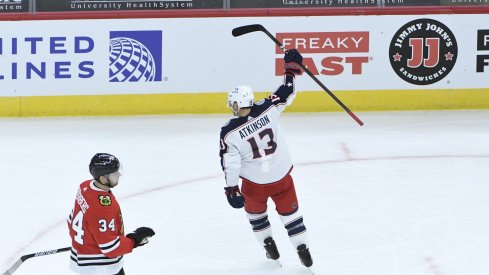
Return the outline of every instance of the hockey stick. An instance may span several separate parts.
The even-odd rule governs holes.
[[[252,25],[248,25],[235,28],[232,31],[232,35],[235,37],[243,35],[249,33],[257,31],[261,31],[265,33],[268,37],[274,41],[276,45],[280,47],[284,52],[288,50],[283,46],[281,42],[276,39],[266,28],[259,24],[254,24]],[[316,76],[311,73],[309,69],[306,68],[303,64],[299,64],[302,70],[305,72],[326,92],[357,122],[362,127],[364,123],[351,111],[323,84],[318,80]]]
[[[57,249],[40,252],[24,255],[19,258],[13,265],[13,266],[6,271],[3,275],[10,275],[14,273],[20,266],[22,263],[28,259],[35,257],[43,256],[48,255],[55,254],[68,251],[71,250],[71,247],[66,247],[62,248]]]

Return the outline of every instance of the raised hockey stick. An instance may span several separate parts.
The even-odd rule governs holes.
[[[259,24],[254,24],[252,25],[248,25],[235,28],[232,31],[232,35],[235,37],[243,35],[249,33],[257,31],[261,31],[265,33],[268,37],[274,41],[276,45],[280,47],[284,52],[288,50],[283,46],[281,42],[276,39],[266,28]],[[303,71],[305,72],[326,92],[357,122],[361,126],[365,125],[359,118],[331,92],[323,83],[318,80],[316,76],[311,73],[309,69],[306,68],[303,64],[299,64]]]
[[[19,258],[13,265],[13,266],[3,273],[3,275],[10,275],[14,273],[20,266],[22,263],[28,259],[36,257],[48,255],[55,254],[68,251],[71,250],[71,247],[65,247],[63,248],[59,248],[57,249],[40,252],[24,255]]]

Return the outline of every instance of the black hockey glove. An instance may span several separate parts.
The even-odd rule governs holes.
[[[148,238],[154,236],[155,232],[150,228],[146,227],[140,227],[135,230],[135,231],[130,233],[125,236],[132,239],[135,241],[134,247],[142,246],[148,243],[149,242]]]
[[[303,58],[299,52],[295,49],[290,49],[292,50],[287,50],[284,57],[285,64],[284,66],[285,74],[292,75],[301,74],[301,69],[300,64],[302,64]]]
[[[233,186],[235,187],[224,187],[226,196],[229,203],[233,208],[242,208],[244,205],[244,198],[241,193],[238,186]]]

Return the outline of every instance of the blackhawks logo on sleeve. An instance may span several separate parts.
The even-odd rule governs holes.
[[[103,196],[105,195],[100,195],[99,197],[99,201],[101,205],[106,206],[110,206],[112,203],[110,196],[107,195]]]

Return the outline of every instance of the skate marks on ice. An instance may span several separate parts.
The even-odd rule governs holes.
[[[56,211],[66,196],[71,208],[74,182],[85,174],[86,160],[77,161],[78,156],[103,148],[110,152],[119,152],[124,163],[124,184],[118,190],[128,229],[142,222],[153,225],[161,237],[152,239],[149,244],[126,258],[127,274],[206,275],[308,275],[314,273],[318,275],[442,275],[457,274],[488,275],[487,257],[489,250],[489,201],[484,199],[489,193],[486,170],[489,165],[489,127],[487,122],[488,112],[446,112],[435,113],[408,113],[364,114],[366,126],[360,130],[352,127],[335,114],[287,115],[283,120],[295,166],[294,172],[301,204],[312,240],[311,253],[315,262],[311,271],[301,265],[283,230],[280,220],[271,218],[280,251],[282,268],[264,257],[243,214],[228,208],[222,190],[223,182],[216,148],[196,147],[197,144],[216,144],[216,138],[208,129],[218,130],[224,117],[178,117],[68,119],[28,119],[25,123],[32,124],[42,139],[29,138],[28,131],[21,137],[16,127],[24,123],[17,119],[8,125],[0,120],[0,142],[10,145],[1,148],[5,183],[8,189],[0,198],[5,204],[23,212],[21,216],[4,211],[1,216],[12,222],[4,229],[5,236],[12,235],[28,221],[37,221],[35,207],[46,209],[52,204],[53,213],[46,211],[40,222],[33,241],[31,228],[22,239],[0,237],[3,262],[25,254],[50,248],[55,244],[64,244],[66,210]],[[24,263],[15,275],[39,274],[62,275],[69,274],[66,255],[54,255]],[[73,171],[83,168],[79,175],[60,170],[56,178],[52,176],[51,163],[39,163],[39,159],[58,159],[59,154],[64,156],[64,167]],[[92,129],[94,123],[103,134],[104,140],[81,129]],[[157,163],[161,173],[134,173],[150,169]],[[29,172],[13,165],[21,161]],[[80,129],[70,131],[72,124],[78,124]],[[166,160],[168,156],[180,156],[180,159]],[[187,247],[175,251],[183,241]],[[270,204],[270,218],[275,208]],[[218,249],[219,256],[209,254]],[[55,197],[56,203],[45,199]]]

